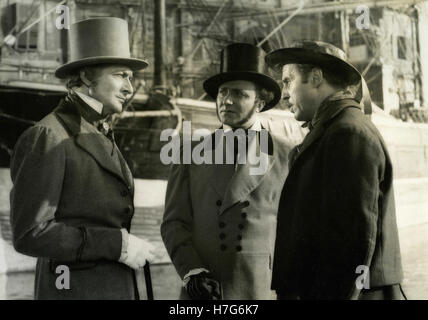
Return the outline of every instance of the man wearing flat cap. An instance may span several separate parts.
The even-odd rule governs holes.
[[[310,130],[303,142],[292,151],[290,157],[290,170],[282,192],[279,208],[273,272],[272,288],[277,291],[279,299],[402,299],[402,292],[400,283],[403,279],[394,201],[392,165],[386,146],[378,130],[364,115],[351,87],[359,85],[362,78],[358,71],[346,61],[345,53],[332,45],[322,42],[302,41],[289,48],[277,50],[267,55],[266,60],[270,67],[282,67],[283,97],[298,121],[304,121]],[[367,99],[363,97],[363,102],[367,103]]]
[[[134,71],[145,68],[148,64],[142,60],[130,58],[129,51],[127,21],[117,18],[99,18],[81,21],[72,25],[70,31],[71,60],[57,69],[55,74],[58,78],[67,79],[68,94],[54,111],[21,135],[12,154],[11,171],[13,186],[11,193],[11,221],[14,247],[21,253],[38,258],[35,283],[35,299],[138,299],[138,293],[134,269],[140,268],[153,257],[153,245],[128,233],[134,211],[133,199],[134,187],[132,175],[115,142],[108,120],[111,115],[122,111],[122,107],[133,92],[131,80]]]
[[[195,299],[272,299],[270,286],[276,225],[276,216],[280,192],[287,173],[287,162],[290,145],[286,140],[271,133],[271,122],[263,122],[257,114],[274,107],[280,98],[280,89],[275,80],[265,74],[264,51],[250,44],[235,43],[224,48],[221,54],[221,72],[204,81],[204,89],[216,102],[218,118],[223,126],[207,140],[212,142],[206,150],[205,157],[213,161],[207,163],[174,164],[171,169],[167,188],[164,218],[161,227],[161,235],[173,263],[184,284],[181,297]],[[240,161],[242,155],[249,154],[255,150],[266,163],[264,170],[252,172],[254,161]],[[231,155],[232,161],[216,162],[223,159],[221,153],[224,149],[226,156]],[[242,137],[249,148],[237,151]],[[232,135],[232,143],[226,139]],[[234,146],[234,137],[238,143]]]

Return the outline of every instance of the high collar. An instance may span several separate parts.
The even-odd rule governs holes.
[[[332,122],[344,109],[351,108],[357,108],[362,112],[360,104],[354,99],[344,98],[342,99],[337,99],[329,100],[323,108],[318,119],[318,120],[305,137],[303,141],[300,145],[296,146],[297,153],[293,157],[290,163],[290,169],[311,145],[321,137],[322,137],[325,131]]]
[[[90,107],[96,111],[97,113],[101,115],[103,110],[103,104],[99,101],[98,100],[87,95],[81,92],[77,91],[72,91],[75,93]]]
[[[261,123],[259,118],[257,117],[255,120],[255,122],[253,124],[248,130],[252,130],[257,131],[259,132],[262,128],[261,127]],[[233,128],[226,124],[223,124],[222,127],[225,133],[229,131],[234,130]],[[238,129],[237,127],[235,130]]]
[[[74,103],[80,115],[89,123],[97,127],[100,122],[109,121],[109,116],[106,117],[101,114],[97,112],[95,108],[90,104],[87,103],[88,99],[81,94],[75,91],[70,91],[67,97],[69,99]]]
[[[332,94],[325,98],[317,110],[312,120],[305,123],[302,127],[308,127],[309,131],[319,124],[324,122],[329,119],[333,118],[337,113],[341,111],[341,110],[338,106],[337,102],[341,100],[355,100],[353,93],[348,90],[341,90]]]

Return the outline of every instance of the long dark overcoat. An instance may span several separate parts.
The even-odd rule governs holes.
[[[370,288],[377,288],[398,284],[402,279],[402,271],[394,201],[392,165],[384,141],[375,126],[364,116],[356,102],[350,99],[329,102],[328,110],[321,119],[304,139],[303,143],[294,149],[290,158],[290,170],[280,199],[274,262],[272,287],[286,297],[301,299],[353,299],[359,297],[362,281],[362,270],[367,270],[364,266],[368,267]]]
[[[35,299],[137,299],[134,270],[117,261],[121,255],[122,238],[120,228],[129,228],[134,209],[133,204],[134,186],[132,176],[124,160],[116,146],[112,156],[113,143],[81,117],[75,104],[79,102],[68,95],[54,111],[24,133],[16,144],[11,163],[11,173],[13,184],[11,195],[11,219],[14,245],[17,251],[38,258],[36,271],[35,292]],[[57,265],[66,265],[70,271],[70,290],[59,289],[55,282],[64,272],[56,273]]]

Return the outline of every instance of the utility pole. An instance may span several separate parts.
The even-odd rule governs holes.
[[[154,60],[155,58],[154,67],[154,75],[153,88],[154,90],[159,89],[162,93],[166,93],[167,90],[166,85],[165,52],[166,46],[166,31],[165,24],[166,22],[165,17],[166,13],[165,4],[165,0],[153,0],[154,4]]]

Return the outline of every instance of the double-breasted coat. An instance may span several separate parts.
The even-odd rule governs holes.
[[[366,284],[371,289],[382,288],[400,283],[402,279],[402,271],[394,201],[392,164],[384,142],[376,127],[363,114],[353,99],[340,99],[326,102],[323,113],[318,122],[305,138],[302,144],[293,149],[290,155],[290,170],[282,192],[279,208],[272,286],[282,297],[300,299],[358,299],[361,292],[364,276],[368,276]]]
[[[78,106],[90,108],[75,96],[68,95],[53,112],[22,134],[15,147],[11,163],[11,173],[13,184],[11,195],[11,221],[14,245],[17,251],[38,258],[36,268],[35,299],[136,299],[137,295],[134,271],[124,264],[117,262],[121,254],[122,241],[121,228],[129,229],[134,210],[133,202],[134,186],[131,172],[116,145],[83,118],[79,112]],[[69,269],[69,290],[57,288],[56,282],[59,276],[64,275],[61,269],[56,270],[58,265],[66,265]]]
[[[278,203],[281,190],[287,174],[287,158],[292,146],[283,138],[269,133],[268,167],[266,173],[259,175],[250,175],[250,163],[239,165],[235,172],[234,164],[174,164],[171,168],[166,195],[164,218],[161,227],[161,234],[167,250],[178,273],[183,278],[191,269],[206,268],[220,284],[222,299],[272,299],[272,292],[270,288]],[[215,158],[215,151],[213,147],[209,157]],[[267,122],[263,126],[270,130]],[[186,297],[184,289],[181,297]]]

